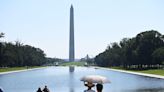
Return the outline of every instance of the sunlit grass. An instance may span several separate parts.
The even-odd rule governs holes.
[[[151,70],[147,70],[137,71],[138,72],[151,74],[162,75],[164,76],[164,69],[155,69]]]
[[[5,68],[0,68],[0,72],[6,72],[13,71],[22,70],[35,68],[39,68],[41,66],[34,66],[32,67],[17,67],[7,68],[9,67]]]
[[[60,65],[63,66],[69,66],[73,65],[78,66],[84,66],[85,64],[85,62],[67,62]]]
[[[142,70],[127,70],[123,68],[119,67],[112,67],[112,69],[117,69],[122,70],[135,72],[144,73],[151,74],[160,75],[164,76],[164,69],[156,69]]]

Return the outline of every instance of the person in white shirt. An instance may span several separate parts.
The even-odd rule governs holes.
[[[83,84],[89,88],[86,90],[83,91],[85,92],[94,92],[96,91],[92,90],[92,87],[96,86],[92,83],[90,81],[89,83],[88,81],[86,85],[85,83]]]

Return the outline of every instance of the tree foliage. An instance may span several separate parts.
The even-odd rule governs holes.
[[[46,63],[46,61],[45,54],[41,49],[33,47],[34,46],[24,45],[18,41],[14,42],[16,43],[6,42],[0,42],[0,67],[8,67],[23,66],[36,66],[41,65],[45,63]],[[4,37],[4,33],[0,33],[0,38]]]
[[[4,33],[0,33],[0,38],[4,37]]]
[[[122,66],[126,67],[130,65],[139,65],[137,66],[144,65],[149,65],[162,64],[164,61],[164,53],[163,49],[164,45],[164,36],[158,32],[154,30],[149,30],[151,31],[147,31],[137,34],[137,36],[132,38],[125,38],[123,39],[118,43],[115,42],[110,45],[106,50],[95,57],[95,63],[100,66]]]
[[[153,63],[164,64],[164,47],[162,47],[157,49],[152,53]]]
[[[11,66],[9,67],[18,66],[35,66],[42,65],[45,61],[45,55],[43,51],[41,49],[33,47],[28,45],[24,45],[17,41],[15,44],[8,42],[10,43],[2,42],[0,44],[0,67],[6,67]]]

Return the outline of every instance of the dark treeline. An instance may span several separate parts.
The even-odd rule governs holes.
[[[49,63],[56,62],[54,61],[59,61],[59,59],[53,58],[46,58],[45,55],[44,51],[41,50],[41,49],[33,47],[33,46],[28,45],[24,45],[18,41],[14,42],[16,43],[6,42],[0,42],[0,67],[14,67],[18,66],[16,67],[23,66],[34,66],[47,65]],[[2,33],[0,33],[0,38],[4,37],[4,34]]]
[[[147,31],[137,34],[137,36],[133,38],[125,38],[123,39],[118,43],[115,42],[109,45],[106,50],[95,57],[95,63],[99,66],[108,67],[117,66],[127,68],[141,69],[145,69],[152,68],[156,66],[161,67],[164,65],[164,35],[154,30],[149,30],[151,31]]]
[[[45,61],[45,55],[44,53],[41,49],[33,47],[28,45],[24,45],[19,42],[16,42],[15,44],[8,42],[10,43],[5,42],[1,42],[0,45],[0,67],[7,67],[22,66],[37,66],[42,65]]]
[[[44,65],[48,65],[52,66],[61,64],[67,62],[65,60],[56,58],[52,58],[48,57],[50,58],[46,58],[46,61]]]

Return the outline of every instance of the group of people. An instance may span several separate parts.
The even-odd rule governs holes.
[[[47,87],[46,85],[43,90],[39,87],[37,91],[38,92],[50,92],[50,91]]]
[[[95,84],[94,84],[91,82],[87,82],[87,84],[84,83],[85,86],[89,88],[83,91],[86,92],[95,92],[94,90],[92,90],[92,86],[93,88],[95,85]],[[102,92],[103,86],[102,84],[96,84],[96,91],[97,89],[97,91],[96,92],[101,92]],[[46,85],[43,90],[39,87],[37,91],[38,92],[50,92],[50,91],[47,87]]]
[[[88,89],[83,91],[86,92],[95,92],[93,89],[92,91],[92,87],[94,87],[95,85],[95,84],[94,84],[91,82],[87,82],[87,84],[84,83],[84,85],[88,87]],[[97,91],[96,92],[102,92],[103,86],[102,84],[96,84],[96,91],[97,89]]]
[[[87,87],[89,88],[83,91],[86,92],[95,92],[94,90],[92,90],[92,86],[93,88],[95,85],[95,84],[93,84],[92,82],[88,82],[83,84]],[[96,91],[97,89],[97,91],[96,92],[101,92],[102,92],[103,86],[102,84],[96,84]],[[43,90],[39,87],[37,91],[38,92],[50,92],[50,91],[47,87],[46,85]]]

